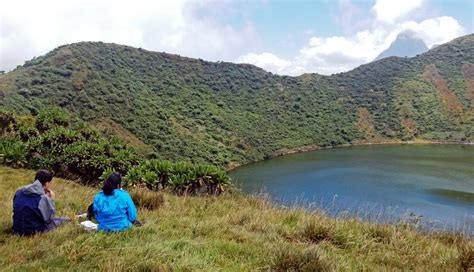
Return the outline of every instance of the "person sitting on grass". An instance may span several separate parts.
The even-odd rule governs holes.
[[[55,204],[54,200],[55,196],[54,192],[50,189],[50,185],[54,176],[47,170],[38,170],[33,183],[17,190],[14,196],[13,203],[13,233],[21,235],[31,235],[37,233],[50,231],[71,220],[67,218],[55,218]]]
[[[137,216],[137,211],[132,199],[126,191],[122,190],[121,181],[121,176],[116,173],[112,173],[105,181],[101,191],[94,198],[92,208],[94,212],[94,216],[98,223],[98,230],[109,231],[123,231],[135,224]]]

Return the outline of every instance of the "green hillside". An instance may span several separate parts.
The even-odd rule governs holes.
[[[147,192],[143,194],[132,191],[133,198],[139,206],[138,219],[145,223],[143,227],[130,229],[123,233],[89,233],[80,228],[77,221],[61,227],[53,232],[26,238],[11,235],[12,217],[12,196],[17,188],[31,182],[35,173],[31,171],[0,167],[0,266],[2,271],[212,271],[397,271],[405,270],[416,271],[472,271],[474,263],[473,239],[458,234],[440,233],[422,233],[415,231],[416,224],[404,223],[393,225],[381,225],[362,222],[356,219],[337,219],[328,217],[320,211],[310,213],[301,209],[290,209],[282,207],[274,207],[265,200],[239,194],[225,194],[219,197],[179,197],[166,193]],[[56,192],[57,216],[71,216],[85,210],[97,190],[68,181],[54,178],[51,189]]]
[[[328,76],[306,74],[296,77],[278,76],[251,65],[211,62],[113,44],[85,42],[62,46],[41,57],[37,57],[12,71],[0,76],[0,108],[13,110],[20,114],[37,114],[40,109],[52,106],[62,107],[99,128],[117,133],[144,150],[154,150],[156,157],[163,159],[181,159],[225,165],[263,159],[289,148],[315,145],[324,146],[350,143],[401,140],[415,140],[472,141],[474,136],[474,36],[469,34],[414,58],[389,58],[361,66],[349,72]]]

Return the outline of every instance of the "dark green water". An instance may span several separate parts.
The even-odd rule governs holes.
[[[420,216],[425,225],[441,228],[462,230],[472,235],[474,227],[474,146],[462,145],[387,145],[383,146],[365,146],[329,149],[312,152],[289,155],[245,166],[231,172],[231,176],[247,193],[267,192],[277,200],[287,204],[296,202],[309,207],[323,208],[336,215],[343,211],[357,214],[365,218],[371,217],[393,222],[400,218],[409,219],[410,213]]]

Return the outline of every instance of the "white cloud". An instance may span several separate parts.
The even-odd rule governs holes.
[[[380,21],[385,22],[391,23],[400,18],[408,14],[414,10],[422,6],[424,0],[377,0],[375,4],[372,8],[376,16],[376,19]]]
[[[248,63],[253,64],[266,70],[281,74],[287,72],[288,67],[292,66],[292,62],[278,57],[273,54],[266,52],[258,54],[254,53],[250,53],[240,57],[235,61],[238,63]]]
[[[430,47],[435,44],[440,44],[445,43],[455,38],[465,34],[465,29],[460,25],[458,21],[451,17],[447,16],[443,16],[425,20],[419,23],[411,21],[400,23],[398,26],[399,29],[406,29],[411,30],[416,33],[418,37],[422,38],[426,44]]]
[[[44,54],[62,44],[83,41],[103,41],[129,45],[155,51],[161,51],[210,60],[220,60],[250,63],[279,74],[297,75],[306,72],[315,72],[323,74],[330,74],[349,70],[370,61],[389,46],[400,32],[410,29],[423,39],[428,46],[444,43],[466,33],[456,19],[446,16],[420,18],[420,10],[425,7],[425,0],[378,0],[370,10],[363,11],[349,0],[340,0],[340,9],[344,16],[336,19],[348,34],[333,36],[313,36],[290,57],[283,58],[273,52],[260,49],[260,37],[251,23],[242,23],[237,27],[217,20],[216,18],[245,13],[252,2],[173,0],[163,0],[159,1],[137,0],[132,2],[125,0],[82,0],[70,1],[48,0],[37,1],[19,0],[12,1],[0,0],[0,70],[9,70],[29,59]]]
[[[428,47],[437,44],[445,43],[466,33],[465,31],[456,19],[448,16],[429,18],[418,22],[407,17],[411,12],[421,7],[423,1],[418,0],[402,1],[382,1],[378,0],[372,9],[376,13],[370,26],[349,35],[324,37],[315,36],[309,39],[306,45],[302,46],[296,56],[283,62],[276,61],[281,60],[278,56],[269,54],[273,57],[259,55],[260,58],[238,58],[239,61],[253,64],[278,74],[298,75],[304,72],[309,73],[331,74],[350,70],[360,65],[371,61],[391,44],[402,31],[410,30],[424,40]],[[349,1],[344,1],[344,5],[351,5]],[[261,59],[267,59],[266,63]],[[251,53],[246,56],[253,56]]]
[[[98,1],[90,0],[62,1],[54,0],[32,1],[23,0],[7,1],[2,0],[0,12],[0,70],[9,70],[31,58],[45,53],[62,44],[83,41],[97,41],[112,42],[144,48],[155,51],[162,51],[211,60],[232,60],[250,50],[255,50],[260,40],[250,23],[237,28],[230,25],[215,21],[212,16],[200,16],[201,12],[212,10],[217,3],[208,1],[204,2],[181,0],[164,0],[158,1],[136,0],[131,2],[126,0],[106,0]],[[232,6],[231,2],[219,2],[219,9],[221,13],[228,6]]]

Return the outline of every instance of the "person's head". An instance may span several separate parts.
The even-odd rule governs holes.
[[[38,170],[35,176],[35,181],[38,180],[42,185],[44,189],[48,189],[51,182],[53,178],[53,176],[51,172],[47,170],[41,169],[42,170]]]
[[[120,189],[121,187],[121,178],[120,174],[116,173],[113,173],[108,176],[108,177],[104,182],[102,189],[105,195],[112,195],[114,189]]]

